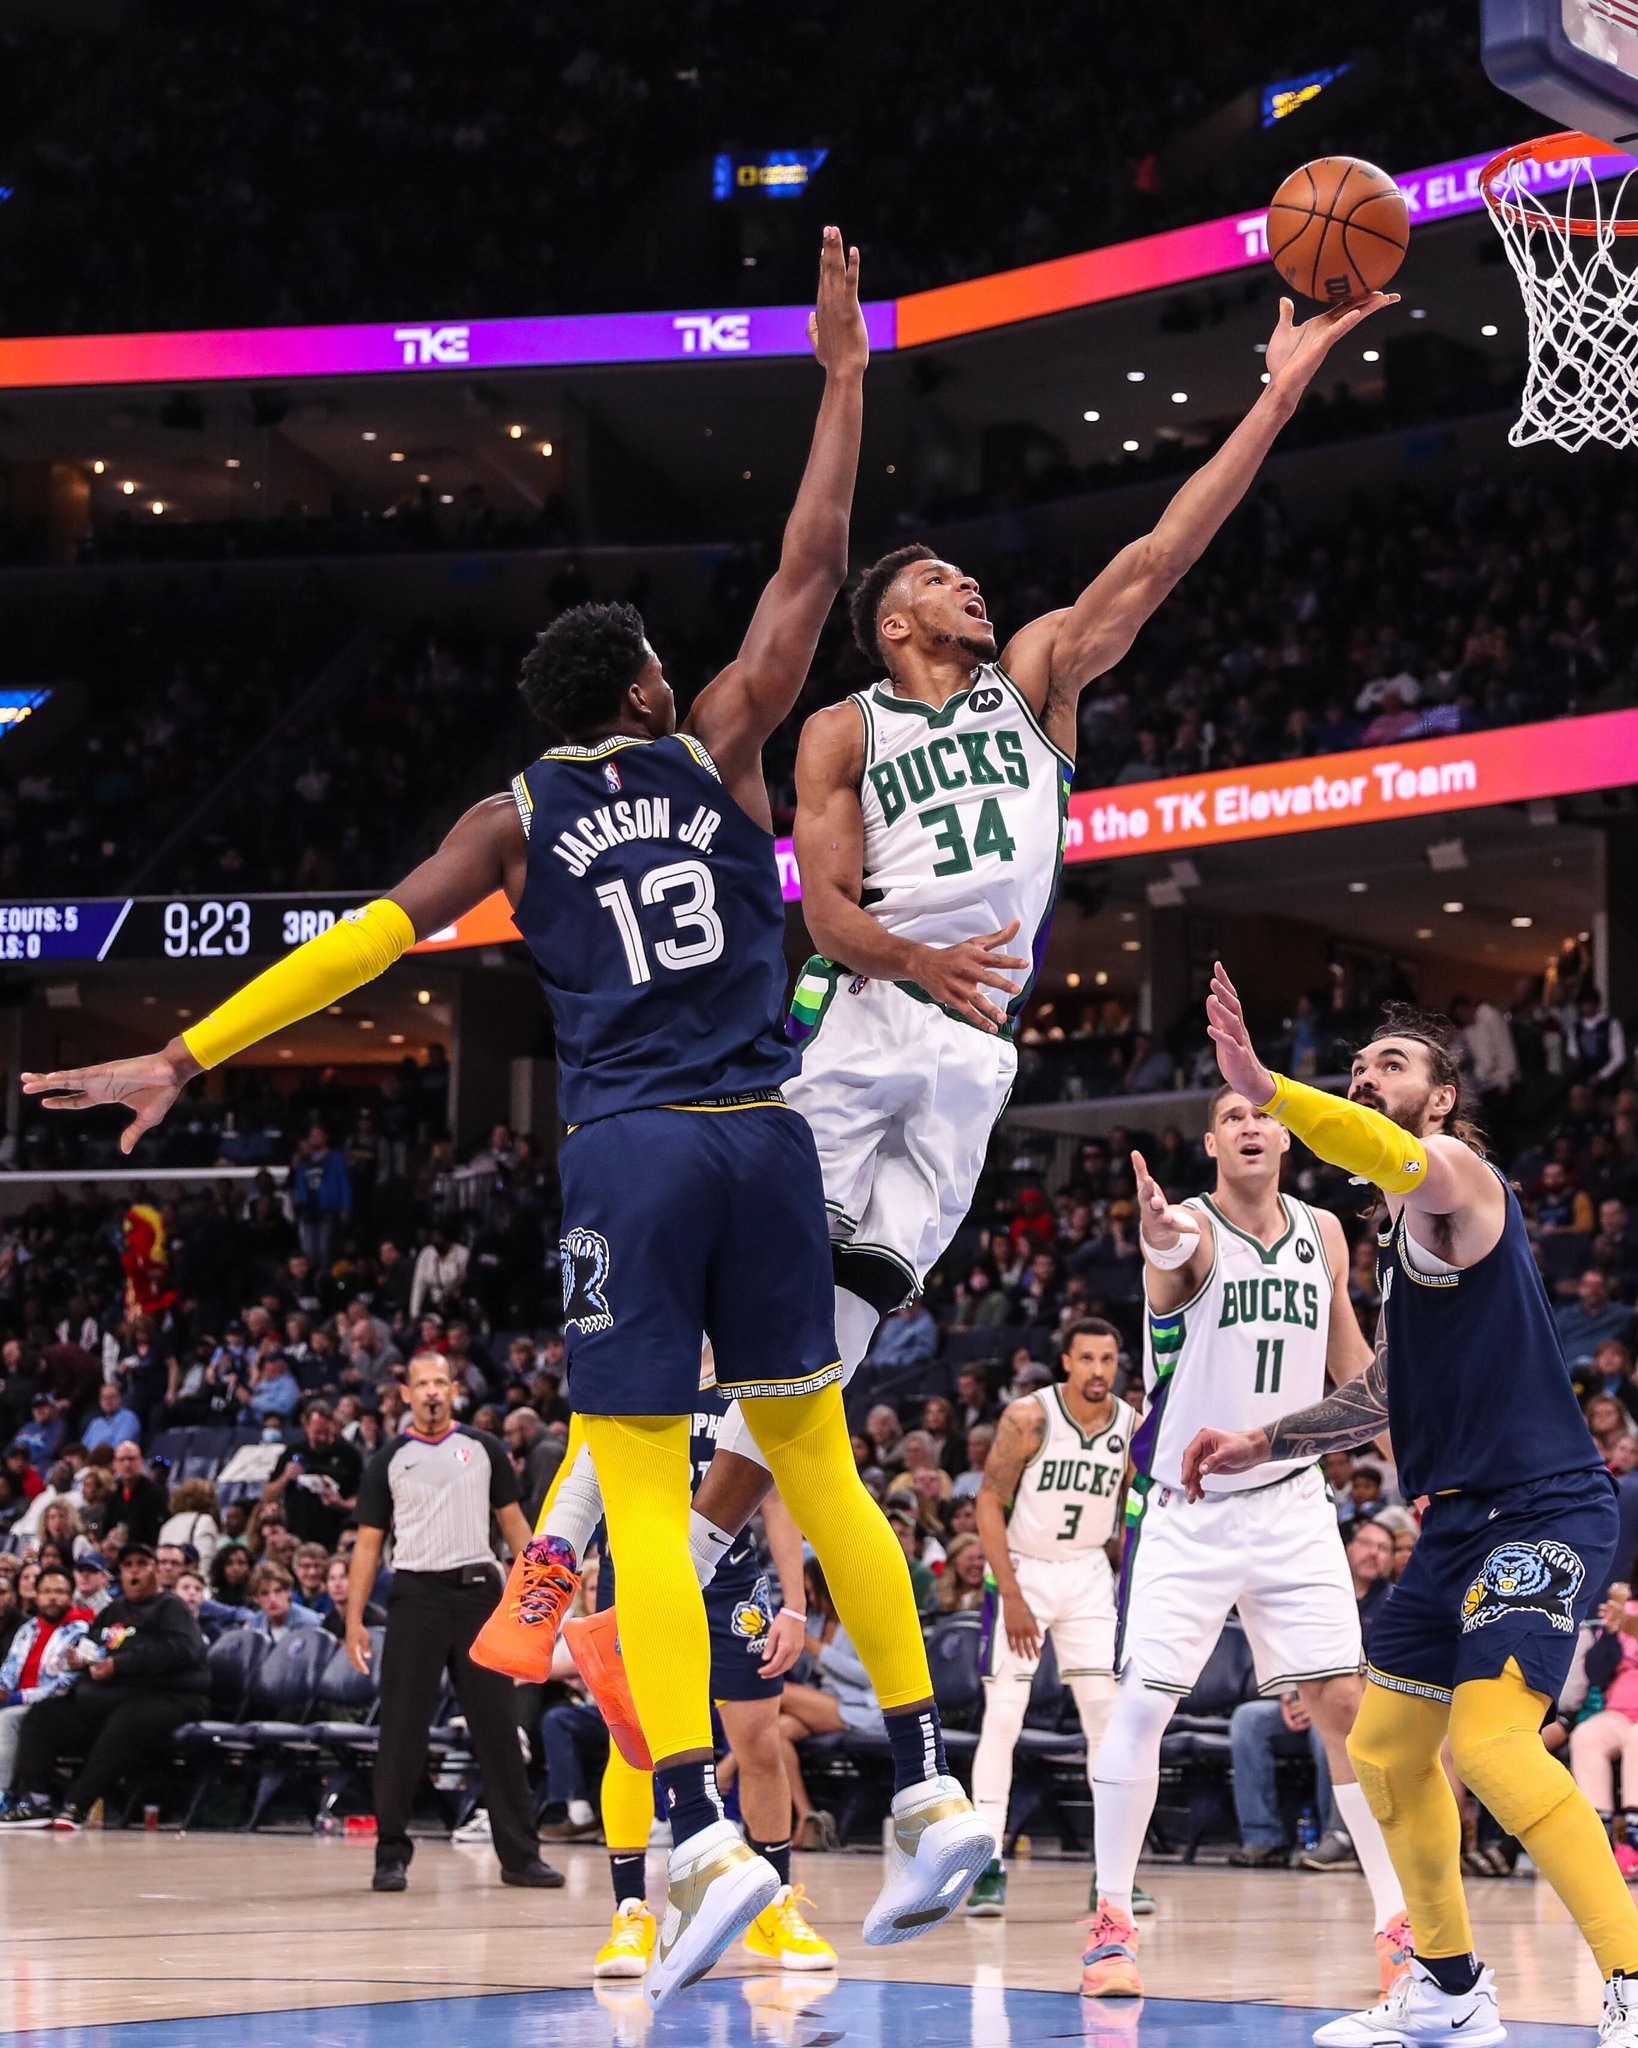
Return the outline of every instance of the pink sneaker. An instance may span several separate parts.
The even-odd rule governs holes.
[[[1131,1920],[1113,1910],[1101,1897],[1096,1912],[1088,1924],[1088,1938],[1083,1960],[1082,1998],[1141,1997],[1144,1989],[1136,1960],[1138,1933]]]
[[[1618,1869],[1624,1880],[1630,1884],[1638,1880],[1638,1849],[1624,1842],[1615,1846],[1614,1853]]]

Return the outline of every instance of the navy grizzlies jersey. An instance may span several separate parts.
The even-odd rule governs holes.
[[[1508,1187],[1504,1231],[1488,1255],[1469,1268],[1451,1271],[1419,1245],[1406,1246],[1406,1212],[1379,1243],[1378,1275],[1386,1320],[1390,1432],[1405,1498],[1456,1490],[1492,1492],[1601,1465],[1577,1403],[1519,1202]]]
[[[656,741],[619,734],[590,747],[555,747],[513,780],[512,791],[529,841],[527,877],[514,919],[534,958],[556,1025],[562,1115],[570,1126],[627,1111],[775,1089],[796,1071],[797,1057],[783,1036],[785,915],[772,838],[726,795],[704,746],[680,733]]]

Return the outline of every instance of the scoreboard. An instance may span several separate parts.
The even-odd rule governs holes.
[[[266,960],[277,958],[318,935],[360,904],[363,891],[349,895],[269,894],[68,899],[0,900],[0,965],[37,962],[94,963]],[[503,899],[494,898],[446,930],[430,936],[412,950],[422,952],[501,943],[517,938]]]

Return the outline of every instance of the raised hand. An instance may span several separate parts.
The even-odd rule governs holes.
[[[43,1097],[46,1110],[82,1110],[105,1103],[121,1103],[133,1110],[132,1118],[119,1138],[121,1153],[129,1155],[143,1134],[160,1124],[188,1079],[201,1069],[185,1055],[180,1059],[168,1051],[74,1069],[20,1075],[24,1094]]]
[[[1007,970],[1027,970],[1031,964],[1027,958],[999,951],[1015,939],[1021,925],[1016,918],[1004,929],[948,947],[921,949],[912,979],[940,1004],[988,1032],[997,1033],[1006,1025],[1006,1014],[982,993],[991,986],[1010,998],[1018,994],[1018,984],[1008,979]]]
[[[1399,302],[1399,294],[1378,291],[1310,317],[1300,325],[1294,324],[1292,300],[1281,298],[1278,321],[1265,353],[1265,366],[1271,383],[1295,398],[1305,389],[1334,345],[1372,314]]]
[[[808,319],[808,334],[816,356],[828,372],[862,372],[869,359],[869,339],[858,293],[859,253],[855,246],[844,250],[839,228],[827,225],[823,231],[820,273],[816,308]]]
[[[1256,1109],[1266,1106],[1275,1096],[1275,1080],[1252,1046],[1240,999],[1221,962],[1215,962],[1211,987],[1206,1004],[1208,1034],[1217,1049],[1218,1065],[1225,1081],[1245,1097]]]
[[[1136,1197],[1141,1235],[1159,1250],[1173,1249],[1185,1237],[1198,1241],[1200,1234],[1199,1218],[1192,1211],[1169,1203],[1163,1191],[1148,1169],[1142,1154],[1134,1149],[1130,1156],[1136,1184]]]

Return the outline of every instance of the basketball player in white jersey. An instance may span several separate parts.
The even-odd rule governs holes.
[[[1186,1499],[1182,1454],[1215,1413],[1234,1414],[1233,1428],[1256,1428],[1299,1399],[1306,1404],[1365,1369],[1372,1357],[1348,1299],[1348,1248],[1339,1220],[1279,1191],[1289,1133],[1228,1086],[1211,1101],[1205,1145],[1218,1170],[1213,1194],[1174,1207],[1134,1153],[1147,1300],[1145,1362],[1149,1409],[1134,1441],[1117,1658],[1119,1695],[1093,1770],[1098,1899],[1083,1965],[1083,1996],[1141,1995],[1130,1892],[1156,1799],[1162,1735],[1179,1700],[1192,1690],[1232,1609],[1238,1608],[1263,1696],[1296,1689],[1325,1743],[1337,1805],[1371,1889],[1383,1989],[1410,1966],[1409,1934],[1401,1888],[1347,1756],[1346,1739],[1363,1696],[1363,1656],[1357,1608],[1331,1497],[1312,1460],[1291,1459],[1214,1483],[1197,1503]]]
[[[1268,381],[1245,418],[1173,498],[1153,530],[1121,550],[1071,605],[1041,615],[1000,646],[976,580],[920,544],[899,548],[864,573],[850,604],[856,642],[888,671],[880,683],[809,719],[798,747],[795,840],[807,927],[818,951],[797,983],[791,1028],[805,1035],[802,1071],[783,1091],[814,1129],[831,1220],[838,1341],[845,1383],[866,1354],[880,1317],[912,1298],[968,1213],[993,1127],[1010,1093],[1018,1062],[1012,1034],[1042,957],[1061,864],[1081,691],[1123,659],[1142,628],[1233,512],[1331,347],[1398,295],[1378,293],[1296,324],[1286,299],[1263,359]],[[738,1411],[724,1422],[714,1463],[695,1496],[690,1547],[705,1583],[772,1483]],[[602,1512],[590,1459],[583,1456],[563,1486],[544,1532],[579,1553]],[[771,1642],[771,1676],[800,1654],[801,1629],[781,1617]]]
[[[1063,1381],[1011,1402],[1002,1415],[978,1495],[979,1531],[996,1588],[986,1601],[987,1649],[983,1724],[973,1766],[973,1804],[1000,1846],[1004,1841],[1016,1748],[1040,1659],[1043,1634],[1051,1637],[1060,1680],[1072,1690],[1086,1741],[1088,1776],[1115,1701],[1114,1662],[1116,1611],[1114,1576],[1135,1411],[1113,1393],[1120,1352],[1119,1332],[1104,1320],[1089,1318],[1068,1325],[1061,1342]],[[1005,1909],[1005,1873],[999,1854],[968,1895],[968,1917],[999,1917]]]

